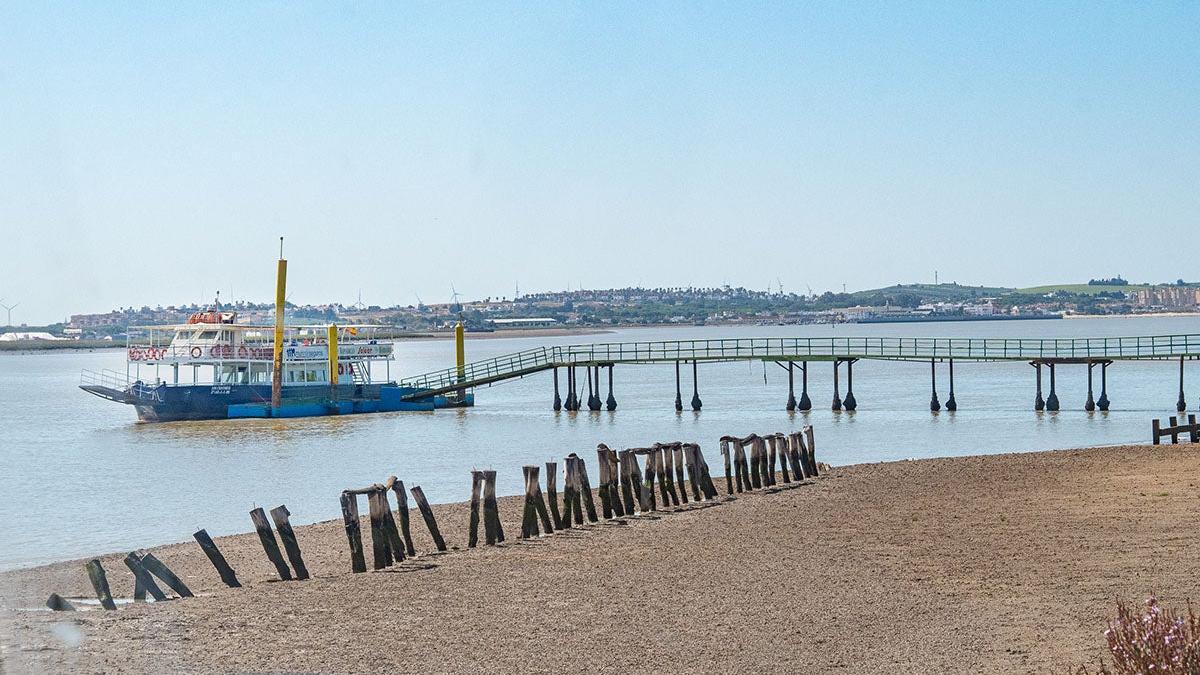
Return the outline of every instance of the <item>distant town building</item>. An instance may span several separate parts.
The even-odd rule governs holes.
[[[518,328],[541,327],[549,327],[557,325],[558,321],[553,318],[547,317],[534,317],[530,318],[508,318],[488,319],[487,322],[499,328]]]
[[[65,340],[69,338],[58,337],[46,332],[6,332],[0,335],[0,342],[31,341],[56,341]]]
[[[1191,286],[1156,286],[1139,289],[1133,293],[1136,305],[1143,307],[1192,308],[1200,305],[1200,288]]]

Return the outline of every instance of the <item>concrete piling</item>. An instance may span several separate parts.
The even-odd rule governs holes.
[[[808,411],[812,409],[812,404],[808,392],[808,381],[807,372],[808,362],[803,360],[801,367],[802,386],[801,395],[796,408],[801,411]]]
[[[949,381],[949,388],[948,397],[945,403],[945,410],[952,412],[957,410],[957,403],[955,398],[954,379],[954,359],[948,359]]]
[[[1110,405],[1110,401],[1107,395],[1106,386],[1106,375],[1107,367],[1112,364],[1110,361],[1101,362],[1101,391],[1100,396],[1097,402],[1098,409],[1103,412],[1109,410]]]
[[[698,393],[698,362],[693,360],[693,396],[691,400],[691,407],[693,411],[700,411],[702,407],[702,402]]]
[[[553,385],[554,389],[553,410],[557,412],[562,409],[562,402],[559,391],[558,367],[552,368],[553,374]]]
[[[608,364],[608,393],[606,401],[606,409],[609,411],[615,411],[617,408],[617,403],[613,391],[613,382],[614,364]]]
[[[937,412],[941,410],[941,405],[937,395],[936,382],[936,361],[932,359],[930,360],[931,372],[931,389],[930,410],[933,412]]]
[[[847,393],[843,400],[843,406],[846,411],[856,411],[857,403],[853,393],[853,365],[856,359],[846,359],[847,371]]]
[[[1050,379],[1050,389],[1045,403],[1047,411],[1058,411],[1061,407],[1056,392],[1056,364],[1053,362],[1048,363]]]
[[[839,371],[841,360],[836,358],[833,363],[833,378],[834,390],[832,403],[831,407],[832,411],[838,412],[842,410],[842,402],[839,389]]]

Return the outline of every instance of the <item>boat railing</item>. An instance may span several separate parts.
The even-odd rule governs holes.
[[[93,371],[84,369],[81,373],[80,386],[96,386],[119,391],[126,391],[133,385],[134,380],[124,373],[110,370]]]
[[[130,344],[127,349],[127,360],[131,362],[151,363],[160,362],[201,361],[205,362],[222,361],[247,361],[272,362],[274,355],[272,342],[256,342],[243,344],[217,343],[156,345],[150,344]],[[369,340],[348,340],[339,343],[339,357],[342,361],[357,358],[377,359],[390,358],[394,351],[394,344]],[[327,358],[327,345],[298,342],[294,344],[290,342],[285,345],[285,358],[289,361],[319,361]]]

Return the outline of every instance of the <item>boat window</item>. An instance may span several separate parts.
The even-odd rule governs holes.
[[[228,341],[232,339],[231,332],[226,330],[227,331],[221,331],[220,338],[223,341]]]
[[[217,331],[204,331],[199,334],[198,339],[203,340],[211,340],[215,339],[217,335]]]

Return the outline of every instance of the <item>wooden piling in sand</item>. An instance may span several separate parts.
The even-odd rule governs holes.
[[[484,493],[483,506],[486,543],[490,546],[504,541],[504,535],[498,512],[498,505],[496,497],[496,470],[487,470],[483,472],[484,478]]]
[[[613,510],[610,501],[610,493],[609,489],[610,477],[610,470],[607,453],[609,449],[602,443],[597,446],[598,474],[599,485],[598,491],[601,504],[601,508],[604,519],[608,520],[613,517]]]
[[[804,480],[808,475],[807,463],[802,431],[794,432],[789,435],[789,452],[793,467],[795,478],[798,482]]]
[[[404,546],[394,514],[391,508],[388,494],[396,478],[392,477],[385,485],[385,489],[380,491],[379,498],[383,508],[383,519],[382,526],[387,539],[394,562],[402,562],[406,557]]]
[[[624,510],[626,515],[633,516],[637,508],[635,501],[635,495],[639,495],[640,501],[640,485],[634,482],[637,474],[636,463],[633,459],[633,455],[631,450],[626,449],[619,452],[619,479],[621,490]]]
[[[670,467],[668,473],[674,472],[674,478],[672,486],[673,492],[677,487],[678,493],[678,497],[684,505],[689,502],[687,491],[687,482],[684,474],[685,470],[684,449],[682,443],[674,443],[670,449],[671,457]]]
[[[391,489],[395,495],[397,500],[397,512],[399,516],[399,523],[400,531],[404,540],[407,557],[415,555],[415,550],[411,534],[410,521],[410,515],[407,498],[407,494],[403,482],[394,477],[390,477],[388,482]]]
[[[620,465],[618,453],[606,446],[606,455],[605,460],[608,466],[609,490],[610,502],[615,517],[624,517],[626,514],[625,503],[622,495]]]
[[[585,461],[573,452],[570,456],[576,464],[576,469],[577,487],[582,499],[584,510],[590,523],[597,523],[598,519],[591,488],[590,480],[588,475]]]
[[[806,443],[808,467],[812,472],[808,474],[812,477],[816,477],[820,475],[818,464],[815,455],[815,446],[814,431],[812,425],[807,425],[803,427]]]
[[[698,444],[690,443],[692,444],[685,444],[685,448],[689,449],[695,465],[700,483],[700,490],[708,500],[716,499],[718,495],[717,490],[711,476],[710,469]]]
[[[291,571],[284,561],[283,556],[264,510],[260,507],[252,510],[250,516],[265,552],[268,558],[275,568],[280,579],[285,581],[292,580]]]
[[[85,566],[91,583],[94,589],[101,606],[106,610],[116,610],[116,606],[113,600],[104,569],[98,559],[91,559]]]
[[[140,561],[142,565],[148,572],[161,580],[174,592],[181,598],[194,597],[194,595],[182,580],[176,575],[163,563],[151,553],[147,552],[141,556]]]
[[[735,456],[735,471],[740,478],[742,487],[746,491],[750,491],[755,487],[749,465],[745,448],[746,444],[751,444],[756,436],[753,434],[743,439],[736,439],[733,445]]]
[[[418,507],[434,541],[436,547],[438,551],[443,552],[447,550],[446,544],[439,530],[433,513],[420,486],[413,486],[410,491]]]
[[[134,575],[137,585],[144,589],[154,600],[159,602],[167,600],[166,596],[154,581],[151,575],[142,564],[139,556],[135,552],[130,552],[124,559],[124,563]]]
[[[778,455],[781,475],[783,483],[787,484],[791,483],[789,468],[788,443],[785,435],[777,432],[769,437],[769,440],[772,445],[772,453]]]
[[[723,457],[727,487],[727,495],[732,496],[734,492],[734,486],[732,470],[731,455],[731,437],[722,437],[720,440],[720,446]],[[739,491],[740,493],[740,475],[739,477]]]
[[[530,538],[539,534],[539,520],[541,525],[541,532],[551,534],[554,530],[540,487],[539,474],[540,468],[536,466],[523,466],[526,498],[523,516],[522,531],[521,538]]]
[[[228,563],[219,549],[206,530],[202,529],[196,532],[193,536],[207,557],[216,569],[223,582],[229,587],[237,588],[241,586],[233,569]],[[362,558],[361,541],[359,541],[358,556],[360,563]],[[355,522],[356,530],[358,521],[356,515]],[[354,571],[365,571],[365,567],[361,570]]]
[[[556,529],[562,529],[562,518],[559,506],[557,486],[557,462],[545,462],[546,474],[546,496],[553,527]]]
[[[777,483],[776,474],[776,464],[777,462],[776,443],[773,436],[769,438],[765,437],[762,440],[763,445],[767,446],[767,469],[766,476],[768,485],[773,486]]]
[[[482,472],[474,470],[471,471],[472,484],[470,506],[468,548],[474,548],[477,546],[479,525],[480,521],[481,494],[483,479]]]
[[[583,483],[581,473],[581,467],[577,457],[573,454],[566,458],[566,464],[570,467],[569,480],[572,485],[573,496],[571,514],[576,525],[583,525],[584,521],[584,507],[585,499],[583,493]]]
[[[76,611],[75,606],[57,593],[51,593],[46,602],[46,607],[53,611]]]
[[[340,501],[344,524],[351,552],[352,572],[357,573],[365,572],[366,568],[361,535],[361,528],[357,500],[357,496],[347,491],[343,491],[340,496]]]
[[[390,542],[384,527],[384,511],[388,508],[386,502],[380,501],[381,489],[371,489],[366,493],[368,502],[373,556],[373,569],[378,570],[383,569],[391,565],[393,561]]]
[[[296,579],[300,580],[309,579],[309,574],[304,563],[295,533],[289,522],[290,513],[284,504],[270,510],[270,515],[281,540],[295,574]]]
[[[655,475],[659,488],[659,495],[661,499],[662,506],[666,508],[672,505],[670,492],[667,487],[667,483],[670,478],[670,473],[667,467],[669,455],[669,450],[665,450],[661,444],[657,444],[651,449],[654,456],[655,470]],[[675,501],[677,506],[678,499],[676,496]]]

